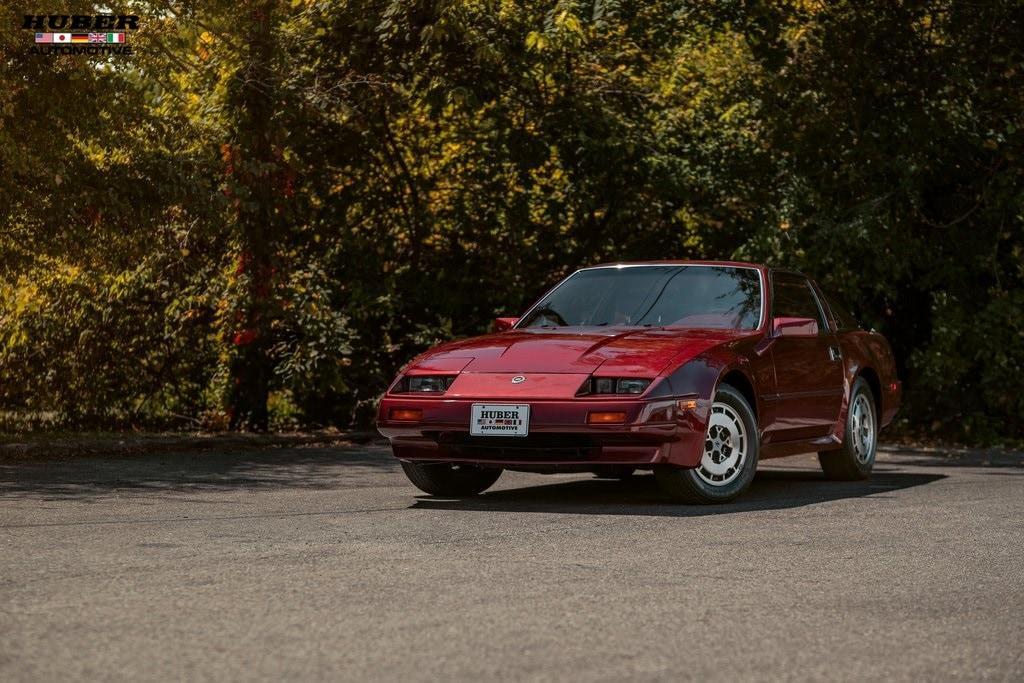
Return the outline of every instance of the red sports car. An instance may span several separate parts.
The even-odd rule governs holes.
[[[901,389],[889,343],[877,333],[865,331],[811,280],[799,273],[739,262],[663,261],[594,266],[573,273],[546,294],[520,318],[498,318],[494,334],[442,344],[416,357],[404,369],[379,403],[378,425],[412,483],[430,495],[471,496],[491,487],[504,469],[537,472],[596,472],[599,476],[626,477],[636,470],[652,470],[665,492],[684,502],[711,503],[732,500],[750,486],[759,459],[816,451],[827,478],[863,479],[872,471],[879,429],[891,422],[900,404]]]

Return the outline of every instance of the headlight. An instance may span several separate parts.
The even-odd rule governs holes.
[[[603,394],[640,394],[650,385],[651,379],[590,377],[581,387],[576,395]]]
[[[623,378],[616,381],[616,393],[627,394],[639,394],[643,392],[650,383],[650,380],[640,379]]]
[[[393,391],[399,393],[442,393],[446,391],[454,381],[456,376],[452,375],[407,375],[401,379]]]

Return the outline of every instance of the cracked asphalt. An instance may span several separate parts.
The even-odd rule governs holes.
[[[488,494],[465,501],[430,499],[409,485],[384,446],[323,447],[0,462],[0,679],[7,681],[74,679],[105,680],[483,680],[1023,680],[1024,666],[1024,462],[1019,456],[884,451],[869,482],[826,483],[811,456],[765,462],[750,492],[734,505],[686,507],[666,501],[647,474],[623,484],[582,475],[505,474]]]

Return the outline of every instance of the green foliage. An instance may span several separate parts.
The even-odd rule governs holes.
[[[0,410],[32,411],[64,424],[204,424],[249,427],[366,422],[381,391],[404,360],[441,339],[482,332],[495,314],[513,314],[568,271],[593,262],[642,258],[733,257],[796,266],[813,275],[893,341],[907,389],[906,415],[916,427],[966,439],[1024,438],[1021,298],[1024,291],[1021,131],[1024,126],[1024,12],[1017,3],[721,2],[599,0],[595,2],[305,0],[238,3],[129,2],[143,18],[132,59],[29,56],[25,32],[2,33],[0,116]],[[46,11],[91,9],[94,3],[70,2]],[[21,12],[10,8],[0,18],[16,26]],[[252,410],[270,401],[262,421]]]
[[[0,289],[0,356],[6,380],[0,387],[1,404],[43,414],[55,412],[68,423],[91,426],[112,423],[174,423],[204,407],[204,392],[216,360],[216,345],[208,330],[209,312],[207,287],[195,285],[202,274],[193,271],[194,264],[179,256],[171,262],[159,250],[136,265],[117,272],[87,269],[57,259],[41,258],[12,285]]]

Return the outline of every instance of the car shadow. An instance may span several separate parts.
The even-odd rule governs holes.
[[[0,498],[39,497],[46,499],[88,499],[130,493],[221,491],[241,489],[260,490],[279,488],[334,489],[379,485],[380,473],[391,473],[400,478],[400,467],[387,448],[379,446],[358,447],[276,448],[257,451],[220,451],[148,453],[135,456],[85,456],[62,460],[10,461],[0,463]]]
[[[637,475],[624,482],[594,479],[587,479],[489,492],[473,498],[455,500],[422,496],[410,507],[415,509],[493,512],[523,512],[690,517],[802,507],[836,500],[874,496],[881,497],[890,492],[925,485],[947,477],[942,474],[878,471],[869,480],[853,482],[826,481],[821,473],[802,470],[772,469],[758,472],[749,490],[735,502],[719,505],[687,505],[674,502],[661,491],[650,473]]]

